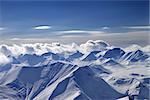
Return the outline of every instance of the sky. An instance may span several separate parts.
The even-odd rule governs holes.
[[[122,46],[127,46],[133,44],[137,44],[142,46],[149,44],[149,28],[150,30],[149,21],[149,1],[147,0],[122,1],[110,0],[105,1],[101,0],[100,1],[84,0],[75,1],[75,0],[68,1],[64,0],[55,0],[57,1],[49,0],[0,0],[0,44],[4,43],[8,44],[15,43],[34,43],[41,42],[48,43],[52,42],[69,43],[75,42],[80,44],[88,40],[103,40],[113,45]]]

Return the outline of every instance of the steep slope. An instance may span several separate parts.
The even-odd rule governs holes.
[[[82,61],[90,61],[97,60],[99,58],[95,55],[101,51],[93,51],[88,54],[83,56]]]
[[[104,80],[99,77],[95,77],[96,73],[95,70],[91,70],[97,67],[90,66],[92,67],[87,66],[83,67],[78,67],[73,65],[60,62],[55,62],[57,63],[51,63],[48,65],[36,67],[29,67],[27,66],[20,69],[18,74],[15,75],[17,76],[13,78],[12,81],[7,82],[7,88],[13,89],[14,96],[15,94],[19,99],[19,97],[29,99],[33,99],[37,100],[42,99],[47,99],[51,100],[56,99],[58,100],[64,98],[79,100],[85,99],[86,100],[92,99],[93,100],[101,98],[108,98],[114,100],[118,98],[123,96],[123,94],[121,94],[115,90],[110,86]],[[107,71],[108,70],[102,68],[99,66],[101,73],[106,73]],[[96,88],[98,90],[95,92]]]
[[[99,98],[105,99],[109,99],[114,100],[122,96],[124,96],[113,89],[113,88],[106,83],[103,79],[96,77],[95,78],[95,73],[90,69],[92,68],[86,67],[82,67],[73,72],[74,73],[70,76],[69,76],[63,80],[58,83],[56,87],[55,85],[57,84],[55,82],[53,83],[49,86],[36,97],[35,96],[35,100],[43,99],[47,99],[45,98],[49,97],[49,100],[55,99],[59,100],[60,98],[63,99],[68,93],[68,97],[72,98],[76,100],[83,100],[81,99],[90,100],[88,99],[97,100],[97,99],[102,100]],[[55,87],[55,88],[52,93],[50,92],[48,92],[51,87],[51,90],[54,85]],[[71,90],[69,89],[72,88]],[[96,92],[94,91],[97,90]],[[75,91],[72,91],[73,90]]]
[[[51,84],[56,81],[60,78],[66,75],[76,68],[76,66],[59,62],[55,62],[57,63],[52,63],[51,65],[51,63],[48,65],[36,67],[31,67],[25,66],[27,67],[22,67],[19,72],[12,80],[13,81],[7,82],[7,86],[11,88],[13,88],[17,91],[25,90],[19,95],[23,95],[21,96],[25,98],[29,98],[31,99],[33,98],[45,88]],[[11,73],[12,75],[14,74],[12,73]],[[7,74],[6,76],[8,76]],[[27,95],[29,96],[26,96]]]
[[[77,84],[78,84],[85,94],[87,94],[89,98],[93,99],[94,100],[101,99],[99,98],[106,99],[116,99],[122,96],[122,94],[121,94],[116,91],[104,81],[104,80],[100,78],[94,77],[95,75],[93,71],[88,67],[84,67],[79,69],[74,73],[75,77],[75,80]],[[96,89],[96,93],[95,91]]]

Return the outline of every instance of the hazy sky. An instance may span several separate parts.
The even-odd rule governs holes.
[[[148,30],[150,29],[149,22],[149,4],[148,0],[128,1],[118,1],[114,0],[102,1],[103,0],[98,1],[86,0],[81,1],[77,1],[71,0],[72,1],[58,0],[56,1],[48,0],[0,0],[0,43],[16,43],[21,42],[25,43],[36,42],[51,42],[56,41],[66,43],[76,42],[79,43],[84,42],[90,39],[92,40],[101,39],[105,41],[109,42],[115,45],[119,45],[124,46],[132,44],[146,45],[148,44],[149,36]]]

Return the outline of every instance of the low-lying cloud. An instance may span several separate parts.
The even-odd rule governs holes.
[[[85,54],[90,52],[93,51],[101,51],[112,48],[113,46],[102,40],[98,40],[92,41],[94,40],[89,40],[85,43],[83,43],[79,45],[75,43],[69,44],[61,44],[57,42],[53,43],[39,43],[29,44],[25,44],[15,45],[17,44],[9,45],[4,45],[6,44],[0,45],[0,65],[5,64],[12,61],[11,57],[9,56],[13,56],[16,57],[20,55],[21,54],[35,54],[40,55],[44,53],[51,52],[56,53],[63,54],[67,55],[77,51],[79,51]],[[125,48],[123,48],[126,52],[140,50],[150,53],[150,45],[148,45],[144,47],[140,46],[136,44]]]
[[[106,42],[102,40],[98,40],[92,41],[94,40],[89,40],[85,43],[80,44],[80,45],[75,43],[69,44],[61,44],[57,42],[53,43],[39,43],[29,44],[25,44],[15,45],[17,44],[9,45],[0,45],[0,54],[3,54],[5,56],[14,55],[12,56],[17,56],[21,54],[37,54],[39,55],[47,52],[60,53],[70,53],[78,50],[79,51],[84,53],[92,51],[105,50],[105,49],[110,47],[113,45],[111,45]],[[144,50],[142,51],[150,52],[150,47],[149,45],[144,47],[142,47],[138,45],[131,45],[133,46],[126,47],[125,50],[128,51],[128,50],[133,51],[139,49]]]
[[[2,53],[0,53],[0,65],[6,64],[10,62],[11,62],[11,58],[10,58],[6,56]]]

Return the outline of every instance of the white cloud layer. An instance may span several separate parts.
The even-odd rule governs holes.
[[[35,30],[46,30],[51,28],[51,26],[45,25],[42,25],[34,27]]]
[[[58,42],[47,44],[49,43],[41,43],[29,44],[25,44],[15,45],[17,44],[9,45],[0,45],[0,65],[3,64],[10,62],[11,60],[9,56],[9,55],[17,57],[18,55],[23,54],[35,54],[40,55],[44,53],[49,52],[57,53],[66,54],[66,55],[74,52],[78,50],[79,51],[83,53],[87,53],[91,51],[96,51],[110,49],[108,48],[114,47],[105,42],[101,40],[95,40],[97,41],[89,40],[87,42],[79,45],[75,43],[69,44],[71,45],[56,43]],[[130,51],[134,51],[139,49],[145,52],[146,52],[150,53],[150,45],[144,46],[146,47],[142,47],[140,46],[135,44],[125,48],[123,49],[127,52]]]
[[[77,50],[82,52],[84,53],[89,52],[95,50],[103,50],[105,49],[110,45],[105,42],[101,40],[95,40],[97,41],[90,40],[88,41],[87,42],[80,45],[79,45],[75,43],[70,44],[70,46],[68,43],[68,45],[57,43],[57,42],[49,44],[47,43],[41,43],[29,44],[25,44],[17,45],[15,44],[7,46],[9,45],[0,45],[0,53],[4,55],[5,56],[11,55],[16,56],[20,55],[21,54],[34,54],[34,53],[39,55],[47,52],[60,53],[69,53],[73,52]]]
[[[85,43],[83,43],[79,45],[75,43],[69,44],[61,44],[56,42],[54,43],[42,43],[26,44],[21,44],[15,45],[17,44],[9,45],[0,45],[0,54],[4,54],[2,55],[6,56],[10,55],[17,56],[21,54],[34,54],[34,53],[39,55],[47,52],[60,53],[70,53],[75,51],[78,50],[84,53],[92,51],[104,50],[112,46],[107,43],[101,40],[95,40],[97,41],[90,40]],[[150,45],[143,47],[142,47],[138,45],[132,45],[128,47],[123,50],[130,51],[134,51],[138,49],[140,49],[147,52],[150,52]]]
[[[95,40],[97,41],[90,40],[85,43],[80,45],[80,48],[82,52],[89,52],[94,50],[97,51],[104,50],[108,47],[110,47],[108,46],[110,45],[105,42],[101,40]]]

